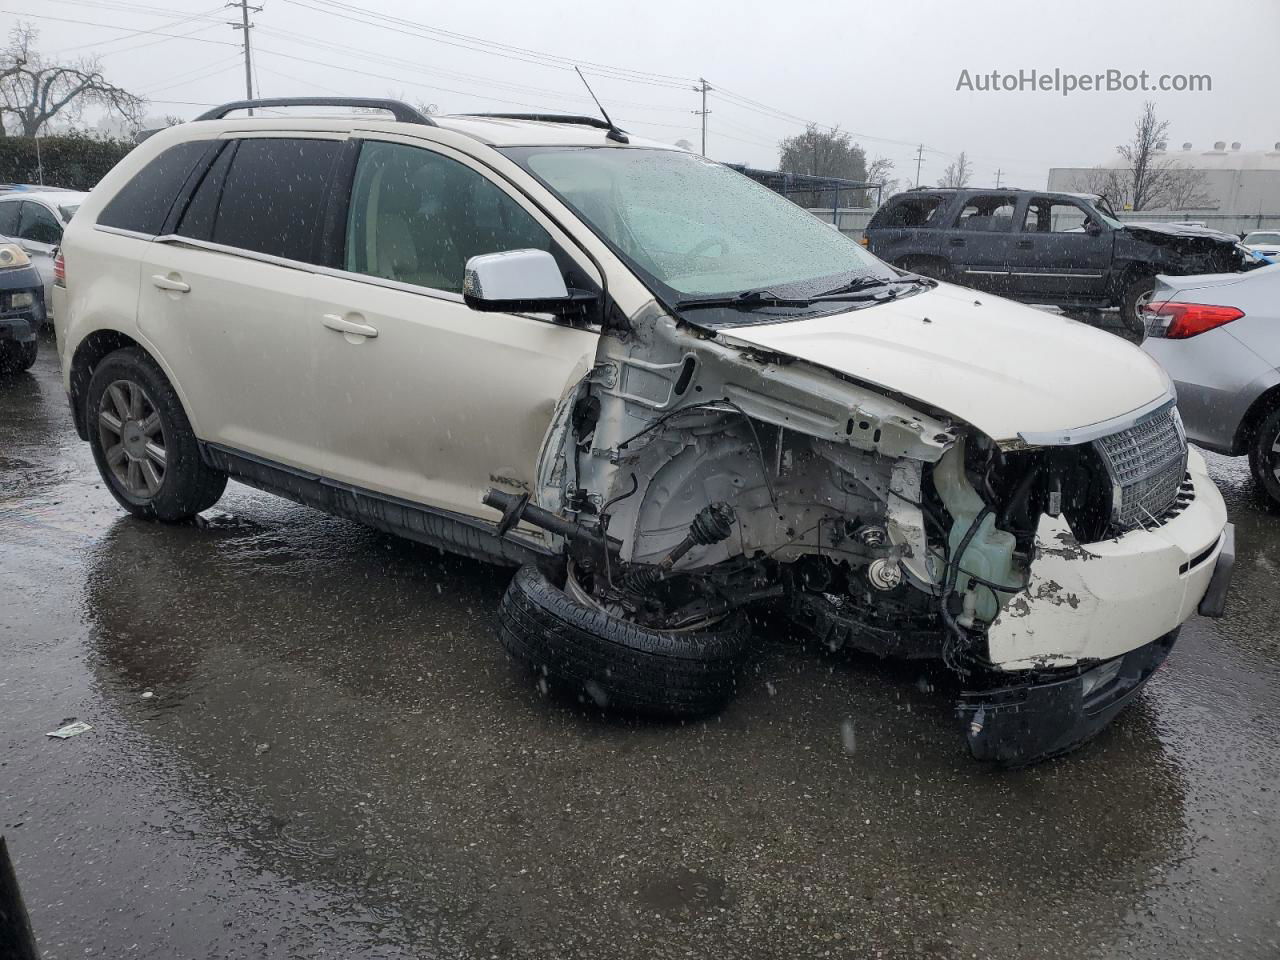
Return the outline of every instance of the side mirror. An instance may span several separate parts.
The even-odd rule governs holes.
[[[596,299],[594,294],[569,290],[553,256],[544,250],[523,249],[480,255],[470,258],[466,264],[462,291],[465,303],[472,309],[484,312],[544,313],[560,316],[584,314],[587,305]]]
[[[1085,232],[1090,236],[1096,237],[1101,235],[1103,231],[1102,226],[1095,221],[1091,220],[1088,220],[1085,225]]]

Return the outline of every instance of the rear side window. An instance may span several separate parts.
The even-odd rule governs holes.
[[[341,146],[338,141],[295,138],[241,139],[230,162],[212,224],[212,242],[302,262],[313,262],[317,227],[321,221],[333,167]],[[208,200],[200,194],[215,188],[217,177],[209,176],[193,199],[190,212],[200,215]]]
[[[20,201],[0,202],[0,236],[7,237],[16,237],[18,225]]]
[[[936,217],[943,205],[943,198],[936,196],[921,196],[892,202],[876,213],[869,226],[873,228],[878,227],[930,227],[938,225]]]
[[[97,224],[153,235],[158,234],[170,209],[185,182],[209,147],[208,141],[188,141],[165,150],[139,171],[104,207],[97,220]]]
[[[1015,206],[1014,197],[998,196],[976,196],[968,200],[961,212],[957,225],[959,229],[966,230],[1004,232],[1012,229]]]

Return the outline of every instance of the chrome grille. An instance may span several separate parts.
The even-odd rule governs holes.
[[[1131,528],[1161,521],[1173,505],[1185,478],[1187,453],[1185,435],[1175,406],[1171,404],[1131,427],[1099,439],[1094,442],[1108,468],[1113,487],[1113,521],[1122,528]]]

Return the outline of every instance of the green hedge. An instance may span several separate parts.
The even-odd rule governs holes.
[[[133,141],[94,138],[82,135],[39,137],[39,164],[35,139],[28,137],[0,137],[0,183],[17,183],[36,184],[41,182],[40,167],[43,169],[43,185],[88,191],[92,189],[109,170],[133,148]]]

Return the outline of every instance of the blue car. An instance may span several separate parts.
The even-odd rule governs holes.
[[[26,253],[19,245],[0,238],[0,375],[23,371],[34,365],[38,352],[37,332],[45,317],[42,280]]]

